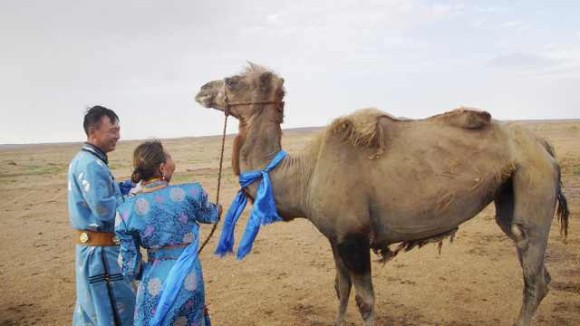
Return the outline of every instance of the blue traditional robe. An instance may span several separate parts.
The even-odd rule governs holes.
[[[76,263],[75,267],[77,299],[73,316],[73,325],[132,325],[135,300],[135,292],[130,281],[122,275],[120,265],[118,264],[119,246],[98,246],[76,245]],[[68,206],[70,223],[74,229],[104,232],[114,232],[114,224],[117,204],[122,200],[118,184],[114,180],[109,168],[106,154],[90,144],[84,144],[82,149],[71,161],[68,174]]]
[[[121,262],[123,274],[131,278],[142,278],[138,289],[135,316],[135,325],[151,325],[151,320],[155,317],[162,292],[169,287],[166,283],[168,275],[185,248],[184,244],[196,244],[199,239],[199,223],[218,223],[218,213],[216,205],[207,201],[207,195],[198,182],[178,185],[171,185],[147,193],[147,187],[155,184],[145,186],[144,191],[131,198],[119,207],[115,229],[121,244]],[[209,325],[209,319],[204,315],[205,299],[204,285],[200,261],[196,257],[184,270],[183,279],[177,288],[176,295],[162,321],[161,325]],[[142,263],[140,247],[147,248],[147,263]]]

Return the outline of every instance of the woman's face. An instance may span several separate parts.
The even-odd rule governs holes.
[[[166,160],[165,163],[161,164],[160,168],[162,175],[167,182],[169,182],[175,170],[175,163],[170,155],[166,150],[164,151]]]

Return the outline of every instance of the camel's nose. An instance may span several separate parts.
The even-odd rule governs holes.
[[[201,87],[201,91],[207,91],[215,89],[221,86],[221,81],[212,81],[208,82]]]
[[[200,104],[203,105],[205,105],[209,97],[211,97],[208,93],[203,91],[204,90],[199,90],[201,91],[197,93],[195,97],[195,101]]]
[[[205,107],[209,107],[213,105],[213,102],[215,97],[219,90],[219,86],[216,83],[216,81],[211,81],[201,86],[200,90],[196,96],[195,97],[196,102]]]
[[[203,90],[201,91],[205,90],[210,89],[213,82],[209,82],[207,83],[202,86],[201,86],[200,90]]]

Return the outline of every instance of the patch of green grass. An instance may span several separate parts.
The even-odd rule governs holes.
[[[194,180],[191,174],[185,173],[176,173],[172,176],[171,183],[176,184],[182,183],[193,182]]]
[[[26,167],[25,172],[24,170],[22,174],[35,175],[60,174],[66,171],[67,167],[66,165],[61,166],[59,165],[33,165],[35,166],[30,166]]]
[[[580,176],[580,165],[576,166],[573,169],[573,175],[578,176]]]
[[[66,172],[68,167],[67,165],[46,164],[48,165],[26,165],[20,166],[20,168],[13,172],[11,170],[7,173],[0,173],[1,177],[9,178],[27,176],[55,175],[58,175]]]

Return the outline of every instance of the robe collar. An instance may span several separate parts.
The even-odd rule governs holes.
[[[87,142],[85,142],[82,147],[81,150],[88,152],[92,154],[108,165],[108,157],[106,153],[96,146]]]

